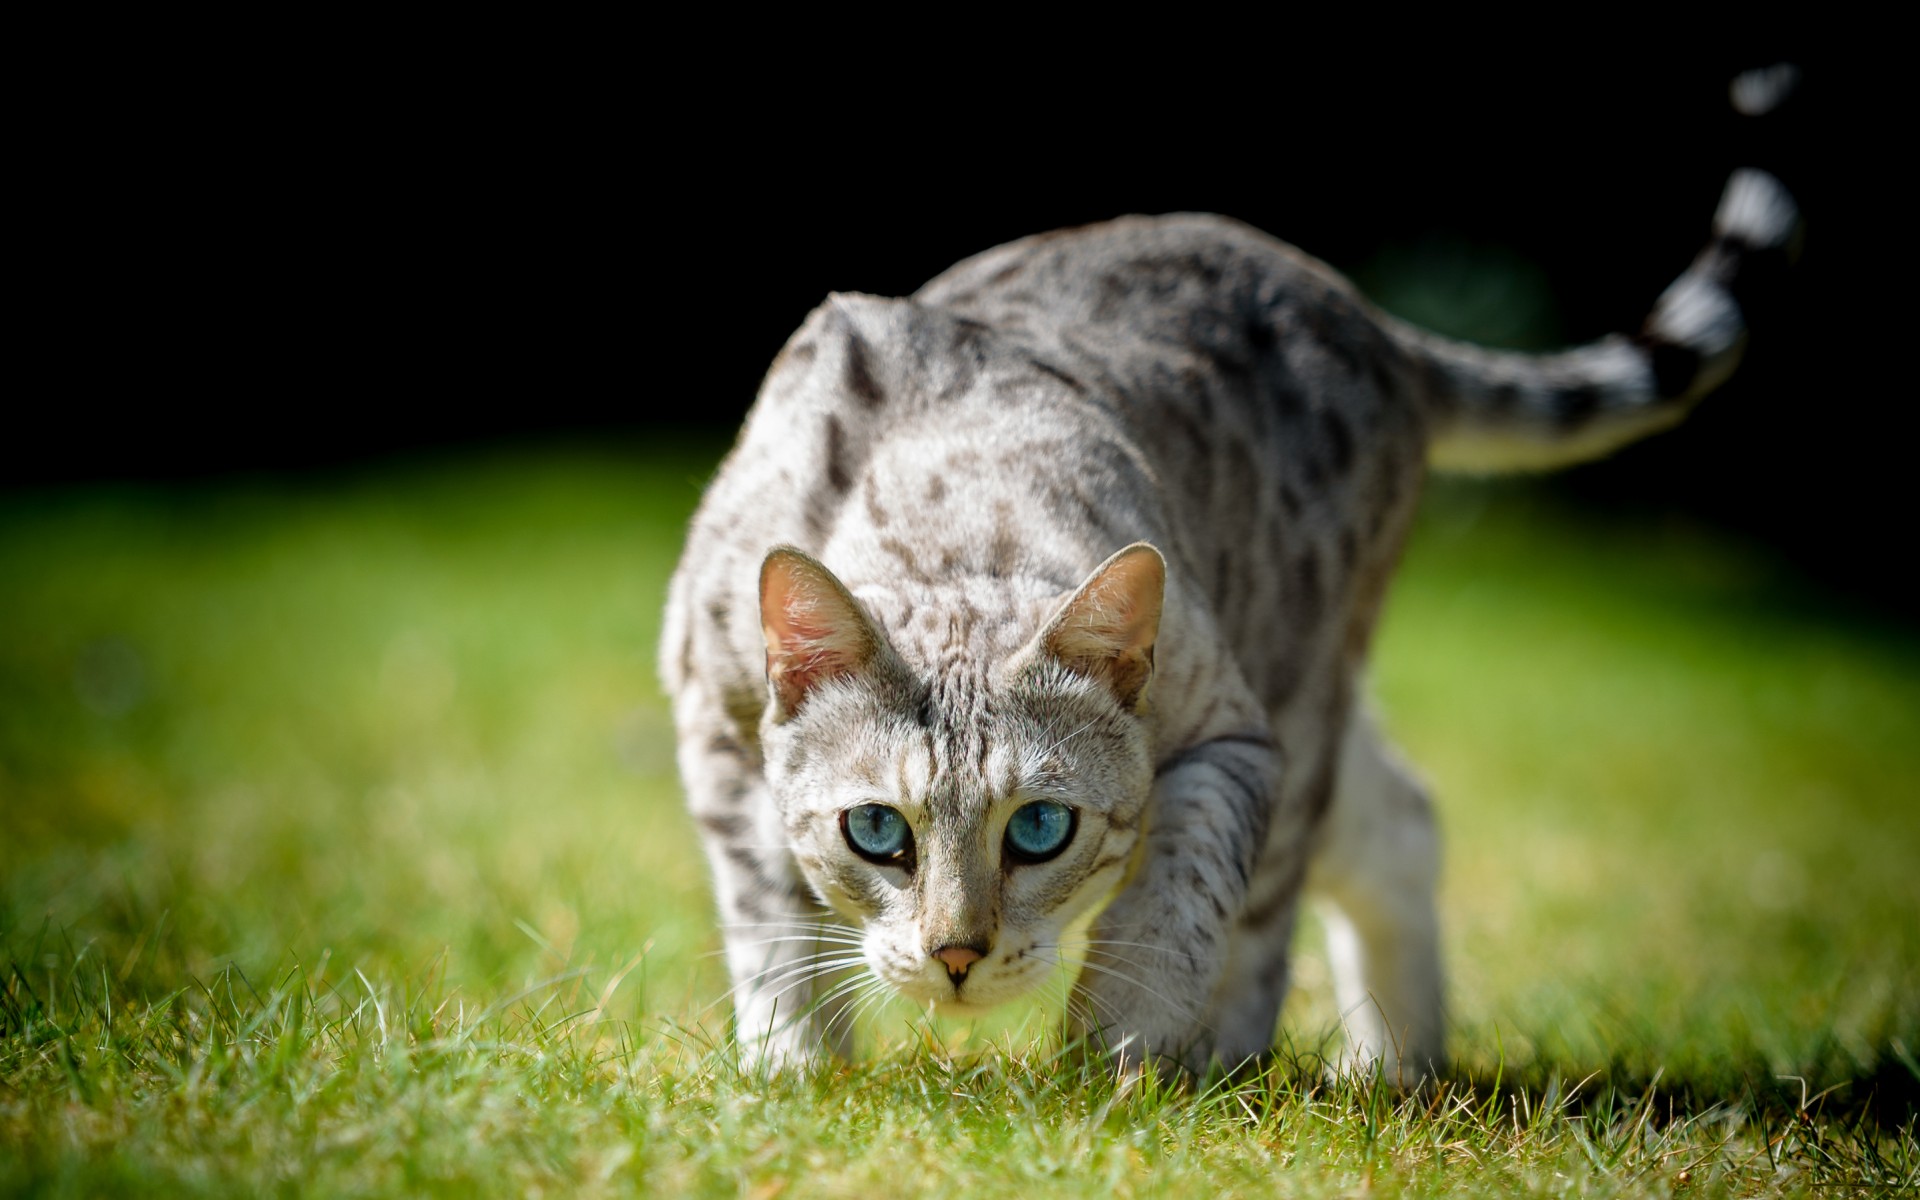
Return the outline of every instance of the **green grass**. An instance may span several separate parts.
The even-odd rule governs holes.
[[[1527,486],[1444,486],[1432,496],[1382,635],[1375,684],[1388,726],[1437,785],[1448,845],[1443,896],[1458,1069],[1437,1090],[1412,1097],[1322,1080],[1316,1065],[1335,1020],[1315,930],[1307,923],[1282,1060],[1260,1078],[1122,1091],[1061,1057],[1044,1007],[983,1029],[930,1023],[899,1009],[870,1021],[863,1063],[814,1077],[745,1078],[730,1064],[705,870],[673,780],[669,721],[651,666],[665,579],[716,446],[472,456],[282,482],[75,490],[0,498],[0,1193],[948,1195],[1726,1194],[1911,1190],[1920,1179],[1920,640],[1822,599],[1762,556],[1680,523],[1569,513]]]

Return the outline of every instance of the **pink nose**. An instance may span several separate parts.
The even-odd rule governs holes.
[[[933,952],[932,956],[943,964],[950,975],[958,976],[964,974],[973,963],[979,960],[982,956],[979,952],[965,946],[947,946]]]

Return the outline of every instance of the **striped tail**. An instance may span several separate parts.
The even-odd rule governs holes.
[[[1458,343],[1394,322],[1391,332],[1422,370],[1434,432],[1429,458],[1438,469],[1483,472],[1552,468],[1598,457],[1680,420],[1698,400],[1727,377],[1738,361],[1746,333],[1741,302],[1751,294],[1756,277],[1770,274],[1770,263],[1792,256],[1800,224],[1797,206],[1781,182],[1761,170],[1742,169],[1732,174],[1715,215],[1711,240],[1690,266],[1663,292],[1638,335],[1616,335],[1562,352],[1540,355],[1500,352]]]

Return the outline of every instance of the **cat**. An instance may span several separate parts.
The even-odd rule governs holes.
[[[1427,468],[1538,469],[1597,456],[1676,421],[1733,367],[1745,333],[1739,303],[1753,263],[1788,251],[1799,221],[1793,200],[1771,175],[1743,169],[1729,180],[1707,249],[1660,297],[1641,332],[1543,356],[1489,351],[1428,335],[1372,309],[1333,269],[1261,232],[1218,215],[1131,217],[1029,237],[958,263],[905,300],[836,293],[810,315],[773,362],[743,431],[701,501],[670,588],[660,661],[678,727],[678,764],[715,878],[741,1053],[752,1066],[805,1065],[848,1052],[853,1012],[882,991],[946,1011],[977,1011],[1036,991],[1061,967],[1069,925],[1094,912],[1067,1024],[1124,1071],[1229,1068],[1269,1051],[1288,982],[1288,947],[1303,891],[1322,898],[1346,1041],[1338,1066],[1416,1080],[1445,1063],[1442,982],[1434,904],[1436,841],[1427,792],[1384,742],[1357,695],[1369,643]]]

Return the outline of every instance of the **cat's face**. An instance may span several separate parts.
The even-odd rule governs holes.
[[[766,772],[795,860],[823,901],[862,929],[863,955],[872,972],[913,1001],[961,1010],[995,1005],[1033,990],[1055,974],[1067,925],[1112,893],[1130,868],[1152,782],[1151,754],[1137,710],[1150,668],[1163,567],[1148,549],[1114,572],[1111,560],[1016,652],[987,663],[956,655],[941,670],[911,668],[822,566],[795,558],[791,579],[776,579],[768,637],[774,711],[763,731]],[[1076,623],[1077,604],[1098,612],[1099,628]],[[1144,598],[1114,594],[1122,584]]]
[[[902,711],[892,689],[843,684],[826,689],[768,741],[768,774],[796,859],[816,891],[834,910],[862,926],[865,959],[873,972],[912,1000],[961,1007],[991,1006],[1030,991],[1048,979],[1061,957],[1060,937],[1068,924],[1114,891],[1131,862],[1152,771],[1140,723],[1097,685],[1043,663],[993,688],[965,713],[941,712],[922,703]]]

